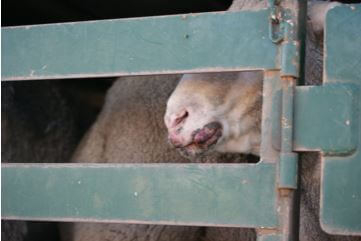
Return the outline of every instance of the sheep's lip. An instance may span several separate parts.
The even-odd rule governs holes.
[[[184,150],[193,155],[202,153],[208,150],[214,145],[216,144],[222,135],[222,125],[218,122],[211,122],[203,127],[202,129],[199,129],[193,132],[192,137],[192,142],[181,148]]]

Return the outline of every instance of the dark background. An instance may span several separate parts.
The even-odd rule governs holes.
[[[88,0],[86,1],[80,0],[22,0],[18,1],[10,0],[1,0],[2,8],[2,26],[8,26],[34,24],[50,23],[76,21],[95,20],[103,19],[135,17],[185,13],[196,12],[219,11],[226,10],[233,0],[191,0],[186,1],[182,0],[140,0],[136,1],[104,0]],[[360,0],[340,0],[344,3],[360,3]]]
[[[107,0],[103,1],[95,0],[88,0],[86,1],[80,0],[22,0],[18,1],[10,0],[2,0],[2,26],[24,25],[31,24],[51,23],[62,22],[121,18],[161,15],[183,13],[197,12],[216,11],[226,10],[229,5],[231,4],[232,0],[194,0],[190,1],[178,0],[151,0],[123,1]]]

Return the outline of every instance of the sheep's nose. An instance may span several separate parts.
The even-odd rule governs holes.
[[[182,110],[181,112],[174,114],[171,115],[169,119],[168,128],[172,128],[176,127],[185,121],[188,116],[189,115],[187,110]]]
[[[183,138],[178,135],[174,133],[170,133],[169,132],[168,139],[170,143],[171,144],[176,148],[182,147],[184,146],[183,143]]]

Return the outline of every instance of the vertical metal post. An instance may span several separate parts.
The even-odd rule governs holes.
[[[298,225],[296,191],[297,187],[298,169],[298,154],[293,152],[292,153],[293,135],[293,113],[294,93],[294,89],[297,79],[294,77],[286,76],[281,78],[283,83],[282,100],[281,132],[281,149],[279,167],[279,185],[278,185],[280,196],[280,201],[282,209],[282,241],[289,241],[298,240]]]
[[[303,35],[299,28],[304,27],[305,15],[305,5],[303,0],[284,0],[279,2],[269,1],[276,6],[271,7],[271,14],[270,21],[280,24],[277,28],[273,26],[271,30],[277,29],[278,33],[272,33],[269,35],[273,37],[272,41],[280,44],[280,48],[281,52],[280,61],[282,89],[282,108],[280,124],[281,126],[281,145],[278,172],[279,170],[278,182],[280,214],[282,241],[294,241],[298,240],[298,202],[297,198],[298,162],[298,154],[293,151],[293,129],[294,97],[295,87],[299,78],[302,73],[300,70],[300,61],[302,58],[301,54],[303,50],[302,41]],[[276,7],[278,8],[277,13],[278,20],[271,19]]]
[[[282,209],[282,241],[291,241],[298,240],[298,217],[297,202],[296,198],[297,194],[298,164],[298,154],[293,151],[293,134],[294,93],[299,75],[299,63],[300,59],[299,48],[299,41],[295,40],[293,32],[297,31],[297,21],[295,21],[295,11],[291,16],[291,21],[284,22],[284,39],[282,43],[281,77],[282,83],[282,104],[281,127],[281,147],[279,167],[279,182],[278,186],[280,195],[280,200]],[[295,6],[297,10],[298,5]]]

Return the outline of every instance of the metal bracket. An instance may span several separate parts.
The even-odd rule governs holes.
[[[294,122],[293,151],[320,151],[325,155],[329,156],[338,155],[350,155],[356,150],[358,143],[357,130],[359,106],[358,101],[360,94],[359,86],[354,84],[346,83],[335,83],[331,84],[326,84],[322,86],[298,86],[295,90],[294,117]],[[273,122],[272,132],[273,140],[281,140],[281,121],[282,93],[279,91],[274,97],[273,102],[275,107],[272,116],[272,124]],[[281,150],[281,142],[274,141],[272,144],[275,149]]]

